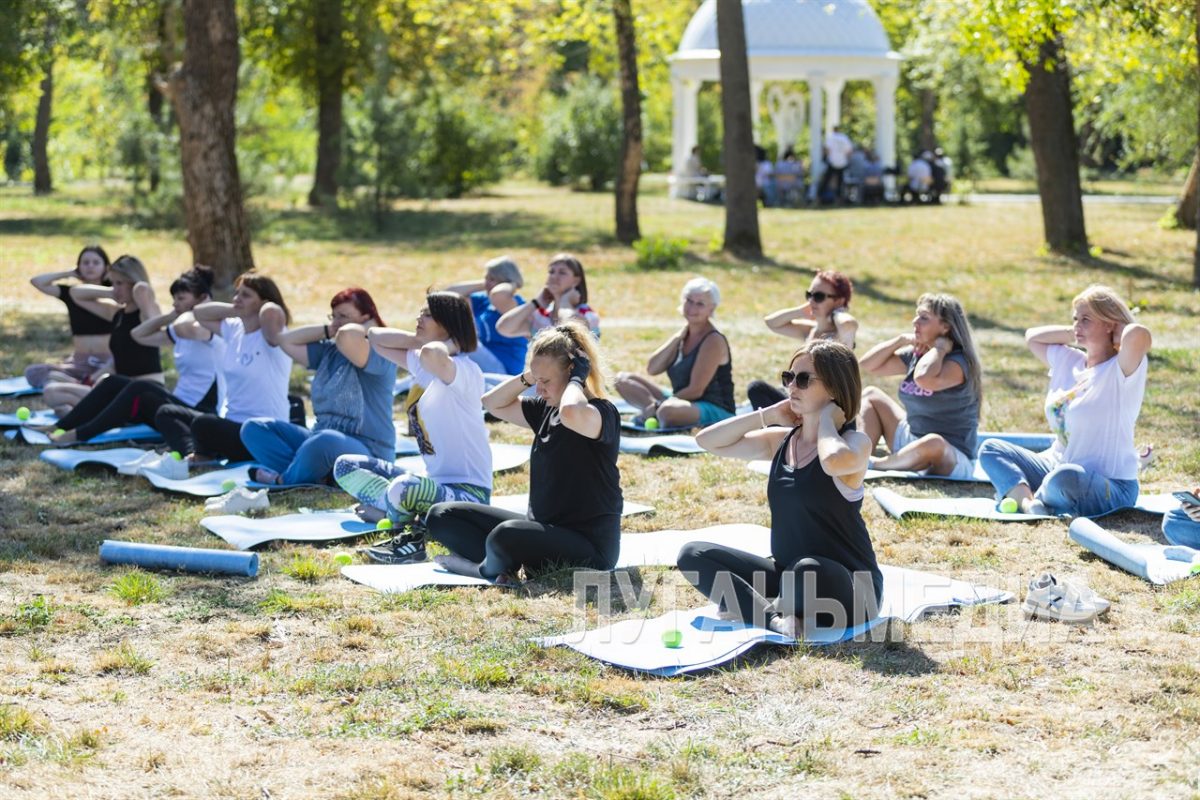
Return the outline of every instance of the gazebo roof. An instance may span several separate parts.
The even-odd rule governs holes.
[[[867,0],[742,0],[747,42],[747,52],[752,72],[761,71],[775,73],[787,63],[806,67],[822,62],[838,72],[841,68],[856,72],[866,69],[876,72],[881,66],[891,73],[901,57],[891,50],[886,33]],[[689,62],[712,62],[719,59],[715,0],[705,0],[689,22],[676,53],[672,58],[677,72],[693,72],[685,67]],[[756,63],[760,66],[772,65],[768,70],[755,70]]]

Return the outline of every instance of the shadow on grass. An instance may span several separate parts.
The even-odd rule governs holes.
[[[914,676],[938,673],[940,665],[920,650],[905,641],[879,641],[850,642],[828,646],[808,646],[802,651],[811,656],[838,660],[857,659],[865,670],[888,676],[902,675]],[[747,669],[765,667],[780,659],[790,658],[801,652],[800,648],[788,646],[759,646],[751,649],[741,656],[716,668],[723,670]],[[893,635],[889,630],[888,637]]]
[[[42,363],[51,359],[58,360],[71,351],[71,342],[67,317],[65,311],[61,315],[28,313],[6,310],[0,320],[0,335],[7,345],[0,349],[0,376],[14,376],[23,374],[25,367],[32,363]]]
[[[1076,266],[1108,273],[1125,278],[1136,278],[1153,282],[1165,286],[1186,289],[1191,288],[1190,280],[1170,276],[1143,266],[1125,264],[1103,257],[1097,257],[1087,254],[1063,254],[1064,258]],[[1119,251],[1108,251],[1114,253]]]

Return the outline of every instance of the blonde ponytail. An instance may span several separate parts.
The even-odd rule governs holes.
[[[580,350],[590,361],[590,370],[586,383],[588,392],[592,397],[602,398],[606,397],[600,351],[597,341],[590,331],[579,322],[569,321],[541,331],[535,336],[531,344],[530,357],[547,357],[556,359],[564,370],[569,372],[573,354]]]

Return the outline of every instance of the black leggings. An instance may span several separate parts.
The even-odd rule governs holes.
[[[839,562],[823,557],[806,557],[783,566],[773,558],[757,556],[732,548],[704,542],[691,542],[681,549],[677,563],[687,580],[724,611],[739,616],[748,624],[766,628],[773,618],[786,614],[802,618],[806,631],[814,628],[850,628],[876,615],[878,596],[871,573],[853,573]]]
[[[224,458],[234,461],[249,461],[254,459],[242,442],[240,435],[241,423],[231,421],[213,414],[205,413],[181,404],[163,405],[156,413],[154,425],[162,434],[170,448],[184,455],[197,454],[214,458]]]
[[[491,580],[502,574],[514,575],[523,565],[528,572],[550,565],[563,565],[609,571],[615,566],[619,552],[620,536],[619,515],[611,529],[594,539],[575,530],[529,520],[525,515],[498,509],[492,506],[467,502],[448,502],[434,505],[425,517],[429,537],[443,544],[454,553],[480,565],[480,575]]]
[[[760,380],[754,380],[747,386],[747,396],[754,409],[766,408],[786,398],[786,394],[776,385]]]
[[[168,404],[184,404],[160,383],[111,374],[98,384],[76,404],[74,408],[56,423],[64,430],[76,430],[78,440],[85,441],[112,428],[132,424],[145,424],[153,426],[157,410]],[[216,399],[216,382],[196,407],[202,410],[213,410]]]

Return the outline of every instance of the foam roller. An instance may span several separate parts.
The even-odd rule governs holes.
[[[166,570],[201,573],[214,573],[253,577],[257,575],[259,559],[257,553],[247,552],[147,544],[132,542],[105,540],[99,550],[100,559],[104,562],[114,564],[129,564],[148,569]]]

